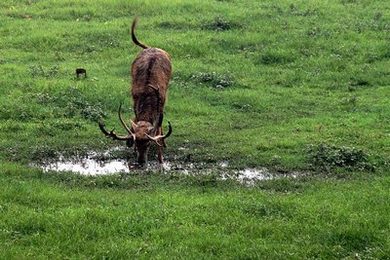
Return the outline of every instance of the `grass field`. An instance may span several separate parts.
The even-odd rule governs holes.
[[[153,1],[5,0],[0,3],[0,181],[0,258],[150,258],[385,258],[390,257],[390,193],[389,189],[390,137],[390,2],[361,0],[265,1],[236,0],[204,1]],[[119,103],[124,101],[127,118],[133,115],[129,91],[131,62],[140,50],[131,43],[129,28],[134,16],[140,16],[137,37],[148,45],[162,48],[171,53],[174,71],[164,118],[172,122],[173,134],[167,141],[166,157],[168,161],[215,164],[226,160],[232,168],[265,167],[278,172],[304,171],[314,173],[305,178],[262,181],[249,188],[230,181],[221,181],[215,176],[186,176],[152,173],[90,177],[61,173],[45,173],[27,166],[33,162],[75,155],[82,156],[91,151],[104,151],[122,144],[104,138],[96,123],[102,117],[108,126],[121,130],[116,114]],[[77,67],[86,68],[88,78],[77,79],[74,72]]]

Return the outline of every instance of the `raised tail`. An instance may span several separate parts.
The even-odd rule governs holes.
[[[135,35],[134,30],[135,32],[135,28],[138,21],[138,17],[136,17],[133,21],[131,29],[131,34],[133,42],[137,45],[144,49],[149,48],[149,47],[138,41],[138,40]]]

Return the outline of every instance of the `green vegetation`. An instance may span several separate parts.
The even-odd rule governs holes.
[[[0,182],[0,258],[132,258],[136,257],[183,258],[386,258],[390,255],[389,224],[390,104],[390,2],[377,0],[281,1],[224,0],[206,1],[171,0],[157,1],[3,0],[0,4]],[[230,181],[219,181],[216,175],[198,176],[161,175],[153,173],[90,177],[68,174],[45,173],[27,166],[32,162],[65,156],[85,154],[89,151],[103,151],[122,144],[103,138],[95,122],[102,117],[108,126],[121,130],[116,114],[119,103],[124,100],[127,117],[133,114],[129,92],[129,67],[139,49],[130,42],[129,27],[135,15],[140,17],[136,35],[143,43],[168,50],[173,60],[174,72],[164,119],[172,122],[173,130],[165,154],[168,160],[211,164],[227,160],[232,167],[266,167],[281,172],[302,171],[317,172],[313,176],[301,179],[283,179],[260,182],[249,188]],[[86,69],[89,77],[77,79],[74,70],[80,66]]]
[[[80,1],[4,1],[1,5],[1,92],[0,124],[1,130],[0,156],[6,160],[29,161],[48,151],[84,151],[119,145],[103,138],[94,121],[102,115],[109,126],[121,129],[115,112],[121,100],[128,106],[127,115],[132,115],[129,88],[130,81],[129,72],[130,64],[140,49],[133,45],[129,36],[129,26],[134,16],[141,16],[137,36],[148,45],[164,48],[172,55],[174,71],[165,118],[172,122],[175,131],[166,154],[172,158],[176,154],[180,160],[189,156],[195,161],[214,161],[227,160],[238,166],[276,166],[288,169],[307,169],[307,147],[324,143],[328,145],[355,147],[371,154],[376,165],[384,166],[389,162],[389,121],[390,107],[384,97],[389,96],[389,13],[383,1],[313,1],[309,3],[292,1],[267,2],[247,1],[205,1],[201,4],[188,1],[130,1],[97,1],[88,4]],[[88,78],[77,80],[74,73],[76,67],[87,68]],[[186,148],[178,153],[177,147]]]
[[[25,257],[32,258],[103,258],[126,259],[138,257],[147,258],[222,258],[300,259],[305,258],[388,258],[390,251],[389,236],[389,176],[351,179],[345,182],[331,179],[310,179],[294,180],[282,179],[264,182],[253,188],[243,187],[234,182],[219,182],[213,177],[188,177],[169,175],[121,175],[94,177],[86,177],[70,174],[48,174],[7,164],[2,166],[0,202],[0,236],[1,244],[0,257],[5,259]]]

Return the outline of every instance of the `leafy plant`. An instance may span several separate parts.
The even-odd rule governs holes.
[[[234,80],[232,76],[227,74],[220,74],[216,72],[198,72],[200,73],[193,74],[191,77],[192,80],[202,84],[206,84],[214,88],[221,89],[235,85],[234,84]]]
[[[100,118],[105,116],[105,113],[103,109],[98,103],[94,103],[90,102],[86,96],[77,88],[72,85],[56,94],[50,94],[45,92],[39,93],[35,95],[36,100],[38,103],[47,105],[51,104],[57,107],[57,112],[66,117],[73,117],[80,114],[83,118],[94,121],[98,120]]]
[[[294,57],[284,54],[273,52],[269,52],[261,54],[258,60],[258,63],[265,65],[271,65],[284,64],[289,63],[294,61]]]
[[[204,29],[208,30],[221,31],[225,31],[242,27],[241,25],[235,22],[229,21],[226,19],[222,17],[219,16],[214,19],[214,20],[210,22],[206,22],[202,27]]]
[[[348,147],[344,146],[338,147],[334,145],[320,144],[318,145],[313,145],[309,146],[308,151],[309,160],[311,165],[316,169],[320,170],[324,170],[328,172],[337,168],[342,168],[350,170],[354,169],[361,170],[374,170],[373,165],[369,161],[369,155],[362,150],[354,147]]]
[[[60,72],[60,68],[58,65],[54,65],[48,68],[46,68],[41,65],[33,65],[29,67],[29,70],[32,77],[39,77],[52,78],[58,76]]]

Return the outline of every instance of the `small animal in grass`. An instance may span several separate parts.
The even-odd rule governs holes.
[[[84,76],[85,79],[87,77],[87,73],[86,69],[82,68],[76,68],[76,77],[79,78],[82,76]]]

